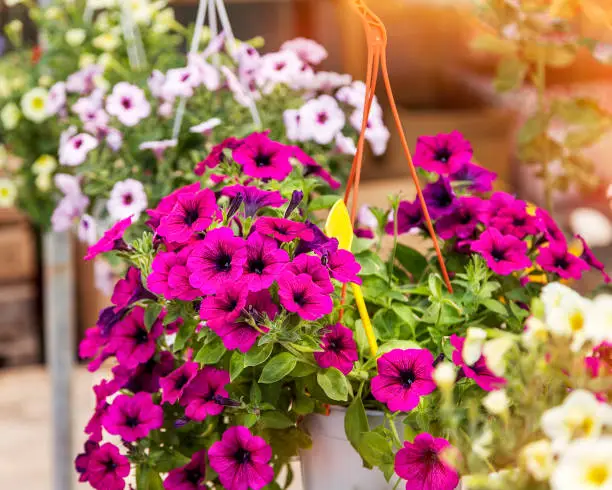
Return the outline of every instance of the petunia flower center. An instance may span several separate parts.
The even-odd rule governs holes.
[[[234,457],[236,461],[240,464],[245,464],[249,462],[250,462],[251,457],[250,452],[244,449],[245,448],[240,448],[234,453]]]
[[[144,329],[139,328],[135,334],[133,338],[134,338],[134,340],[138,345],[147,343],[149,339],[148,334],[148,332]]]
[[[590,467],[587,473],[586,477],[586,481],[592,485],[598,487],[604,486],[608,480],[612,475],[610,475],[608,470],[607,465],[601,464],[597,464]]]
[[[496,248],[492,248],[491,255],[495,262],[499,262],[506,259],[505,255],[505,251]]]
[[[188,226],[190,226],[199,219],[199,214],[197,209],[189,209],[185,211],[184,223]]]
[[[442,163],[446,163],[451,159],[452,155],[451,151],[447,148],[446,147],[442,147],[437,149],[434,155],[434,159]]]
[[[127,97],[123,97],[121,100],[121,104],[124,109],[128,110],[132,108],[132,103],[131,99]]]
[[[184,473],[185,475],[185,479],[186,481],[195,485],[198,485],[203,476],[201,471],[198,469],[186,469]]]
[[[265,267],[265,263],[261,257],[259,257],[249,262],[249,270],[253,273],[260,275],[262,275],[264,271]]]
[[[275,69],[276,71],[280,71],[284,69],[286,67],[286,63],[284,62],[278,62],[277,64],[276,62]]]
[[[569,264],[566,258],[564,257],[557,257],[554,263],[555,267],[562,269],[566,269],[569,265]]]
[[[117,467],[117,463],[111,458],[110,457],[107,461],[103,462],[103,465],[108,473],[113,472]]]
[[[329,339],[328,342],[328,350],[337,353],[342,351],[343,347],[341,339],[335,338],[333,339]]]
[[[317,123],[321,124],[322,125],[326,123],[329,119],[329,117],[327,113],[325,112],[319,112],[317,116]]]
[[[260,154],[255,157],[255,160],[256,166],[260,168],[270,166],[271,162],[271,158],[270,155]]]
[[[217,258],[216,263],[216,267],[217,271],[222,272],[228,272],[231,268],[231,256],[227,254],[222,254]]]
[[[134,200],[132,194],[130,193],[126,193],[128,194],[124,194],[122,200],[124,205],[128,206],[132,204]]]
[[[302,306],[306,303],[305,299],[305,295],[304,291],[294,291],[293,296],[293,300],[297,305]]]
[[[408,369],[409,370],[404,370],[400,371],[400,378],[402,387],[406,388],[410,388],[411,386],[414,382],[416,378],[414,373],[412,370]]]
[[[189,380],[189,379],[185,374],[181,374],[177,379],[175,383],[175,384],[176,389],[180,389],[179,390],[185,386]]]
[[[127,416],[125,420],[125,425],[128,427],[133,429],[133,428],[137,427],[140,423],[138,417],[134,416]]]
[[[74,140],[73,144],[75,149],[79,149],[83,144],[83,142],[82,138],[78,138]]]

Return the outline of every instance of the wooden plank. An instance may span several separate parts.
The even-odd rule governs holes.
[[[70,490],[72,486],[73,460],[75,455],[72,447],[71,430],[71,382],[74,354],[73,340],[74,330],[74,280],[72,256],[72,239],[68,232],[60,233],[48,232],[43,236],[44,315],[46,361],[51,380],[52,446],[53,490]]]

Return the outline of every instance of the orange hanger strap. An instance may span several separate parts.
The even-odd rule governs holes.
[[[395,122],[396,127],[399,133],[402,147],[409,166],[412,178],[416,187],[417,193],[430,236],[431,236],[443,277],[449,292],[453,292],[452,286],[450,280],[445,263],[429,212],[427,207],[412,158],[411,153],[405,135],[403,127],[395,101],[388,73],[386,55],[382,60],[382,66],[383,78],[390,105]]]

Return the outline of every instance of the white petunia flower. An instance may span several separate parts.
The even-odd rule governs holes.
[[[572,439],[580,437],[593,439],[600,435],[603,427],[612,425],[612,407],[605,403],[598,401],[594,394],[585,390],[572,391],[560,406],[550,409],[543,414],[541,421],[542,428],[545,434],[552,440],[555,451],[562,450]]]
[[[86,30],[79,28],[74,28],[66,31],[64,37],[68,45],[72,47],[76,47],[82,45],[86,38]]]
[[[78,237],[80,241],[85,243],[91,245],[95,244],[98,238],[97,235],[97,228],[96,223],[93,217],[85,213],[81,218],[78,228]]]
[[[70,166],[77,166],[82,164],[86,159],[89,152],[98,146],[98,140],[89,134],[85,133],[74,134],[73,127],[63,133],[60,141],[59,154],[59,160],[60,164]],[[71,137],[67,135],[72,134]]]
[[[21,113],[18,107],[15,103],[9,103],[4,106],[0,112],[0,121],[4,129],[8,131],[12,130],[16,128],[21,118]]]
[[[301,118],[300,111],[293,109],[286,109],[283,114],[283,120],[285,128],[286,136],[290,141],[303,141],[301,130]]]
[[[575,291],[567,286],[557,282],[553,282],[543,287],[540,298],[544,305],[546,317],[546,319],[556,310],[569,301],[574,301],[582,297]]]
[[[345,115],[334,97],[327,95],[322,95],[317,98],[309,101],[299,110],[301,134],[306,140],[313,140],[320,144],[328,144],[332,142],[345,125],[346,119]]]
[[[210,91],[216,91],[220,86],[220,75],[218,70],[211,64],[207,62],[204,55],[194,54],[190,54],[188,57],[188,67],[193,70],[194,70],[198,77],[199,83],[205,87]]]
[[[70,230],[75,222],[82,216],[89,203],[89,199],[85,196],[81,194],[70,194],[72,195],[67,195],[59,202],[54,211],[51,218],[52,229],[56,232],[61,232]]]
[[[105,259],[97,258],[94,262],[94,284],[97,290],[101,292],[108,297],[112,295],[116,281],[116,278],[111,266]]]
[[[585,330],[586,318],[593,306],[591,301],[578,295],[574,296],[568,295],[560,306],[551,310],[546,319],[550,331],[557,336],[572,338],[572,349],[576,351],[580,349],[584,343],[585,339]]]
[[[48,192],[51,188],[52,183],[52,179],[51,174],[47,173],[40,173],[35,179],[35,184],[36,188],[43,192]]]
[[[357,151],[357,147],[355,141],[350,137],[346,136],[341,133],[338,133],[335,138],[335,150],[342,154],[352,155],[356,155]]]
[[[476,363],[482,355],[482,351],[487,335],[484,330],[476,327],[469,327],[467,330],[466,336],[462,351],[462,357],[465,363],[470,366]]]
[[[301,37],[300,37],[284,42],[281,46],[281,51],[293,51],[302,61],[311,65],[317,65],[319,64],[328,57],[328,51],[321,45],[313,40]]]
[[[129,179],[115,183],[106,206],[110,216],[113,221],[118,221],[133,216],[134,221],[138,219],[140,215],[147,207],[147,197],[142,183],[133,179]]]
[[[487,366],[496,376],[501,377],[505,374],[507,363],[505,357],[508,351],[515,345],[513,340],[509,337],[501,337],[490,340],[485,343],[482,350]]]
[[[554,468],[554,456],[551,443],[546,438],[529,444],[522,449],[520,457],[523,465],[529,474],[537,481],[547,481],[550,477]]]
[[[578,208],[570,213],[569,219],[571,228],[574,233],[580,235],[587,243],[591,247],[606,247],[612,243],[612,223],[609,218],[594,208]]]
[[[50,89],[48,93],[46,104],[46,110],[48,115],[55,115],[63,109],[66,103],[66,86],[65,82],[56,82]]]
[[[106,101],[106,109],[108,113],[116,117],[120,122],[126,126],[133,127],[143,119],[149,116],[151,108],[143,90],[136,86],[125,82],[119,82],[113,88],[112,92]]]
[[[161,160],[165,151],[170,148],[174,148],[177,144],[177,140],[173,139],[168,140],[150,141],[144,142],[139,145],[139,150],[151,150],[154,154],[157,159]]]
[[[193,133],[199,133],[205,135],[210,134],[214,128],[222,124],[221,119],[215,117],[201,123],[190,128],[189,131]]]
[[[612,295],[604,294],[596,297],[592,303],[592,307],[588,310],[585,321],[584,330],[584,334],[585,338],[594,344],[598,344],[602,342],[612,342]]]
[[[72,93],[78,93],[82,95],[88,94],[96,88],[96,84],[95,82],[96,78],[103,74],[104,70],[102,66],[95,64],[90,64],[77,72],[73,73],[67,78],[65,86],[67,92]]]
[[[455,367],[452,363],[446,362],[442,362],[434,369],[432,377],[438,388],[443,392],[447,392],[453,389],[456,380],[457,374]]]
[[[13,206],[16,200],[18,194],[16,185],[12,180],[4,178],[0,178],[0,207],[2,208],[9,207]]]
[[[38,157],[34,162],[32,166],[32,172],[35,174],[45,174],[50,175],[57,167],[57,160],[52,156],[47,154],[43,154]]]
[[[188,67],[172,69],[166,73],[164,82],[161,91],[162,97],[167,100],[171,100],[177,97],[184,97],[188,98],[193,96],[195,88],[196,88],[200,85],[201,81],[198,70],[193,66],[186,66]]]
[[[297,55],[292,51],[278,51],[280,52],[270,53],[262,56],[261,63],[257,75],[258,84],[263,87],[267,87],[267,91],[271,91],[277,83],[290,85],[300,77],[302,71],[303,63]]]
[[[107,31],[93,39],[92,43],[94,47],[103,51],[108,52],[113,51],[120,46],[121,42],[119,37],[115,32]]]
[[[486,410],[493,415],[501,415],[506,414],[510,405],[510,401],[507,396],[505,390],[498,390],[490,392],[483,398],[482,403]]]
[[[155,69],[152,72],[147,81],[147,83],[152,95],[157,98],[161,98],[163,93],[163,88],[165,80],[165,75],[160,71]]]
[[[48,94],[47,90],[41,87],[37,87],[25,93],[21,100],[21,109],[25,118],[36,123],[40,123],[49,117],[46,106]]]
[[[525,329],[522,334],[521,338],[524,345],[528,347],[536,347],[547,341],[549,337],[549,328],[547,324],[534,316],[530,316],[525,323]]]
[[[341,87],[344,87],[350,85],[352,81],[351,75],[332,72],[321,71],[316,73],[311,81],[311,84],[308,88],[315,91],[328,93]]]
[[[612,436],[607,436],[597,440],[579,440],[570,444],[561,456],[551,478],[551,490],[612,490]]]

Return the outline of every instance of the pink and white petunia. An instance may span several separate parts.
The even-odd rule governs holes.
[[[300,110],[300,121],[301,133],[303,137],[309,140],[311,139],[320,144],[327,144],[331,143],[344,126],[346,121],[345,115],[334,97],[327,95],[322,95],[317,98],[309,100]]]
[[[205,57],[203,55],[195,54],[189,54],[188,59],[189,67],[195,70],[198,75],[200,81],[200,85],[202,85],[210,91],[216,91],[220,86],[220,76],[218,70],[214,66],[207,62]]]
[[[139,150],[151,150],[154,154],[157,159],[160,160],[163,158],[164,152],[168,149],[173,148],[177,146],[177,139],[171,139],[169,140],[149,141],[141,143],[139,146]]]
[[[354,140],[351,138],[342,134],[340,131],[335,138],[335,149],[338,153],[350,155],[355,155],[357,151],[357,148]]]
[[[317,65],[319,64],[328,57],[328,51],[321,45],[313,40],[301,37],[300,37],[287,41],[281,46],[281,51],[291,51],[298,55],[298,56],[302,61],[311,65]]]
[[[283,115],[283,119],[285,127],[286,133],[286,137],[291,141],[304,141],[305,139],[302,134],[301,118],[300,111],[295,109],[289,109],[284,111]]]
[[[221,119],[215,117],[201,123],[190,128],[189,131],[193,133],[199,133],[203,135],[207,135],[211,133],[214,128],[222,124]]]
[[[136,180],[132,179],[129,179],[115,183],[106,206],[112,220],[117,221],[133,216],[134,221],[138,219],[140,215],[147,207],[147,196],[143,184]]]
[[[98,146],[98,140],[89,134],[85,133],[76,134],[76,128],[72,127],[63,132],[60,138],[59,157],[60,164],[68,166],[77,166],[82,164],[86,159],[89,152]]]
[[[166,100],[171,100],[177,97],[182,97],[189,98],[193,96],[195,88],[196,88],[200,85],[201,81],[199,74],[196,68],[192,66],[187,66],[187,67],[172,69],[166,73],[165,80],[161,89],[162,98]]]
[[[45,109],[48,115],[54,115],[60,112],[65,107],[66,103],[66,86],[65,82],[57,82],[50,88],[45,106]]]
[[[96,223],[94,218],[88,214],[84,214],[81,218],[78,227],[78,237],[80,241],[85,243],[91,246],[97,241],[97,228]]]
[[[150,103],[148,101],[143,90],[136,86],[125,82],[119,82],[113,88],[111,95],[107,98],[106,105],[106,109],[108,113],[116,117],[120,122],[126,126],[133,127],[143,119],[149,116],[151,109]]]
[[[56,186],[64,195],[54,210],[51,220],[53,230],[57,232],[67,231],[72,228],[75,221],[82,216],[89,203],[89,199],[82,193],[79,178],[68,174],[55,174],[54,181]]]
[[[84,95],[93,91],[96,87],[95,79],[104,73],[104,68],[99,65],[90,65],[70,75],[67,79],[65,89],[70,93],[77,93]]]
[[[297,55],[292,51],[281,51],[279,52],[271,53],[264,55],[261,59],[261,64],[257,75],[259,86],[267,87],[269,91],[278,83],[290,85],[302,74],[303,63]]]

